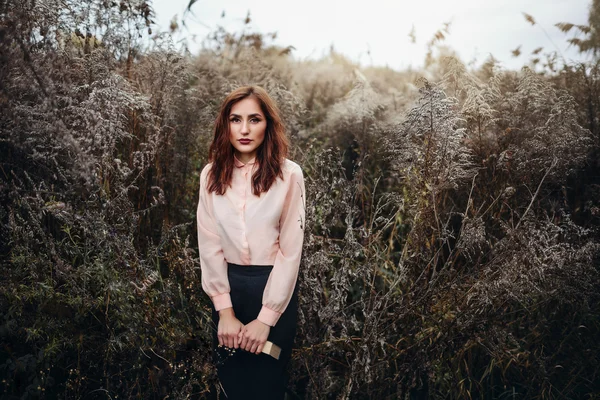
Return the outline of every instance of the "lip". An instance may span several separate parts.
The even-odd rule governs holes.
[[[239,139],[238,141],[243,144],[248,144],[253,140],[249,139]]]

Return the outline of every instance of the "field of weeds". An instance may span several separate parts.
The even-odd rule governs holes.
[[[205,163],[217,108],[226,93],[245,83],[261,84],[279,103],[293,146],[291,158],[302,166],[306,182],[306,237],[300,273],[300,322],[291,366],[290,398],[325,399],[591,399],[600,397],[600,63],[564,64],[554,58],[534,61],[519,71],[502,70],[492,58],[478,69],[468,69],[462,61],[433,50],[423,70],[398,71],[377,67],[361,68],[334,51],[319,61],[298,61],[262,33],[215,31],[199,55],[177,52],[168,38],[145,48],[142,41],[151,25],[152,4],[142,0],[88,0],[85,7],[75,0],[19,1],[3,0],[0,5],[0,399],[174,399],[217,398],[216,375],[210,361],[210,301],[201,289],[195,220],[199,174]],[[573,41],[583,51],[598,51],[600,1],[594,1],[588,26],[561,25],[565,33],[578,28],[584,35]],[[100,40],[84,27],[105,32]]]

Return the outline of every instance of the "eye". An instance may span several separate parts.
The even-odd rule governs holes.
[[[259,123],[261,121],[260,119],[255,117],[256,118],[252,118],[251,121],[251,122],[255,123]]]
[[[230,117],[230,122],[238,122],[239,120],[240,119],[236,117],[232,117],[231,119]]]

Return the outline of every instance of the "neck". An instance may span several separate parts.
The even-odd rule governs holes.
[[[255,154],[244,154],[236,152],[236,158],[240,161],[245,164],[247,163],[255,157]]]

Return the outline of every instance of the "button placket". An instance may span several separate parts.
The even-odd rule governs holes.
[[[248,184],[248,169],[249,163],[243,167],[244,183],[243,197],[240,203],[240,213],[242,220],[243,227],[242,236],[242,246],[244,251],[248,254],[249,246],[247,240],[246,230],[245,211],[247,198]]]

